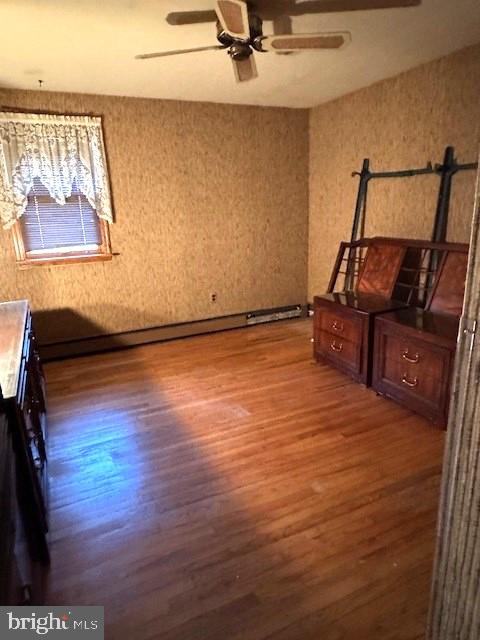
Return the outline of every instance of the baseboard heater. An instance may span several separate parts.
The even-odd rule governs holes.
[[[39,345],[40,355],[44,361],[54,360],[132,347],[157,342],[246,327],[259,324],[308,316],[308,306],[299,304],[285,307],[263,310],[257,310],[244,313],[207,319],[135,330],[113,334],[106,334],[66,341],[42,344]]]
[[[280,309],[272,309],[272,310],[247,313],[246,320],[247,325],[255,325],[257,324],[302,317],[306,314],[301,304],[296,306]]]

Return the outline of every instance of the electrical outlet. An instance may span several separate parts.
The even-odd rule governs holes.
[[[211,302],[214,303],[217,301],[217,293],[211,293],[210,296]]]

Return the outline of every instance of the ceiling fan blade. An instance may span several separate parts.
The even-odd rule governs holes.
[[[174,25],[196,24],[210,22],[216,22],[218,18],[216,12],[213,10],[206,10],[204,11],[196,11],[174,12],[169,13],[166,18],[167,23]]]
[[[237,82],[243,82],[251,80],[259,76],[258,75],[254,56],[252,53],[247,59],[243,60],[236,60],[232,59],[234,70],[235,75]]]
[[[265,20],[274,20],[282,15],[295,16],[324,13],[397,8],[413,7],[421,5],[422,0],[314,0],[298,2],[297,0],[253,0],[252,5],[253,11],[258,14]],[[218,20],[217,12],[211,10],[195,11],[172,12],[167,15],[166,20],[170,25],[182,25],[214,22]]]
[[[157,52],[145,54],[140,54],[135,56],[135,59],[146,59],[164,57],[172,56],[182,54],[198,52],[206,51],[211,50],[216,50],[225,49],[224,45],[215,45],[211,46],[170,51],[164,52]]]
[[[244,40],[249,40],[250,36],[249,22],[247,4],[242,0],[217,0],[216,12],[220,23],[225,32],[236,38]]]
[[[319,13],[342,12],[366,10],[385,9],[399,8],[419,6],[423,0],[313,0],[299,3],[294,3],[290,10],[287,11],[288,14],[294,16]]]
[[[273,19],[272,23],[273,29],[273,33],[278,36],[279,35],[288,35],[292,34],[293,28],[292,20],[291,16],[287,15],[281,15]],[[292,51],[279,51],[277,55],[282,55],[286,56],[291,55]]]
[[[277,17],[273,20],[273,30],[275,35],[279,35],[292,34],[292,18],[288,15],[284,14]]]
[[[348,43],[351,39],[349,32],[339,32],[337,33],[309,34],[274,35],[264,37],[261,41],[261,46],[263,51],[288,52],[307,50],[339,49]]]

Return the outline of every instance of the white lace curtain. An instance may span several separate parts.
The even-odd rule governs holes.
[[[72,184],[75,179],[78,188],[85,196],[100,218],[112,223],[113,219],[104,145],[100,118],[83,116],[57,116],[9,113],[3,112],[0,116],[0,221],[4,228],[10,228],[23,214],[27,206],[27,197],[35,178],[39,179],[56,203],[63,205],[72,192]]]

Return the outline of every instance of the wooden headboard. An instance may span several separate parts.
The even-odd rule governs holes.
[[[455,243],[441,243],[412,239],[380,237],[372,237],[351,243],[341,242],[329,285],[328,292],[349,290],[404,301],[411,305],[429,309],[436,312],[461,315],[468,257],[468,245]]]

